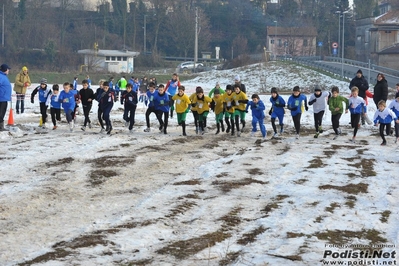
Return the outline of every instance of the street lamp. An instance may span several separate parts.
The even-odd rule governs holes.
[[[275,31],[274,46],[274,59],[276,62],[276,57],[277,49],[276,45],[277,41],[276,37],[277,33],[277,21],[273,21],[275,22]]]
[[[342,43],[341,48],[342,46],[341,59],[341,77],[344,78],[343,70],[344,54],[344,37],[345,27],[344,29],[345,21],[345,13],[347,13],[350,11],[344,11],[346,12],[342,12],[342,16],[343,20],[342,25]]]

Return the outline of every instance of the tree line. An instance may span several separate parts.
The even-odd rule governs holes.
[[[275,5],[266,0],[210,0],[206,1],[186,0],[138,0],[134,1],[122,0],[98,0],[94,8],[87,0],[59,0],[56,5],[50,0],[21,0],[17,4],[10,0],[1,0],[0,5],[4,5],[4,44],[1,48],[1,61],[14,65],[28,65],[44,70],[54,70],[59,72],[76,71],[82,62],[81,56],[77,54],[77,50],[92,49],[97,42],[99,49],[124,49],[141,52],[140,65],[157,66],[162,64],[161,56],[194,57],[194,47],[196,20],[198,24],[198,49],[200,57],[202,51],[215,53],[215,46],[220,47],[220,56],[225,59],[232,59],[251,53],[261,53],[266,45],[266,26],[273,26],[277,22],[279,27],[300,27],[315,26],[317,30],[317,40],[324,43],[320,53],[331,54],[331,43],[339,40],[339,13],[350,10],[348,0],[280,0]],[[377,0],[354,0],[355,8],[345,16],[345,44],[347,57],[354,57],[355,27],[355,19],[378,15]]]

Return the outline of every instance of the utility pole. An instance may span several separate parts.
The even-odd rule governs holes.
[[[146,53],[146,16],[148,15],[144,15],[144,50],[143,48],[144,52],[144,56]]]
[[[194,57],[194,72],[196,72],[196,64],[198,60],[198,7],[196,7],[196,12],[195,29],[195,40]]]
[[[4,29],[5,28],[4,25],[5,22],[4,17],[4,5],[3,3],[2,16],[2,47],[4,47],[4,36],[5,38]]]

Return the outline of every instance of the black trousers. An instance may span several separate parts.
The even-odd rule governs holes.
[[[54,108],[50,108],[50,112],[53,125],[56,126],[56,122],[57,120],[60,121],[61,119],[61,109]]]
[[[296,131],[296,134],[299,134],[300,130],[300,128],[301,124],[300,126],[301,113],[298,114],[294,116],[292,116],[293,122],[294,122],[294,126]]]
[[[84,125],[86,128],[87,123],[91,123],[89,116],[92,106],[91,104],[87,105],[83,105],[84,119],[85,117],[84,121]]]
[[[153,113],[155,114],[161,126],[163,124],[162,119],[158,117],[157,110],[156,112],[155,107],[151,106],[153,107],[148,107],[146,111],[145,118],[146,116],[146,122],[147,128],[150,128],[150,114]]]
[[[391,123],[387,123],[387,124],[380,123],[379,128],[379,132],[381,137],[384,143],[385,142],[386,142],[384,131],[385,127],[386,128],[386,132],[390,132],[391,128]]]
[[[324,110],[318,113],[314,113],[314,125],[317,133],[319,130],[319,128],[322,124],[322,119],[324,115]]]
[[[7,110],[8,104],[8,102],[6,101],[4,102],[0,102],[0,123],[3,122],[4,122],[4,118]]]
[[[40,102],[40,111],[42,118],[42,123],[45,123],[47,119],[47,111],[48,105],[47,107],[45,102]]]
[[[355,129],[354,130],[353,137],[356,137],[359,126],[360,118],[361,118],[361,114],[351,114],[351,127]]]
[[[334,132],[338,135],[339,121],[341,117],[342,114],[341,113],[337,113],[339,114],[331,115],[331,120]]]
[[[158,120],[162,122],[161,124],[163,127],[163,131],[166,135],[167,131],[168,121],[169,115],[169,111],[165,112],[161,111],[157,111],[157,116]],[[162,117],[163,115],[164,119],[162,121]]]

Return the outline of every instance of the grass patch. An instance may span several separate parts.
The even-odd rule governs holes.
[[[187,201],[183,203],[172,209],[169,214],[164,217],[172,218],[180,214],[182,214],[189,210],[193,207],[197,205],[196,203]]]
[[[330,158],[337,152],[335,150],[325,150],[323,151],[324,155],[328,158]]]
[[[194,180],[190,180],[178,182],[173,183],[173,185],[177,185],[175,186],[180,185],[199,185],[202,183],[198,180],[200,179],[192,179]]]
[[[179,200],[187,198],[190,199],[200,199],[200,197],[196,194],[186,194],[188,195],[181,196],[177,198]]]
[[[319,186],[319,189],[333,189],[348,193],[349,194],[354,194],[356,195],[360,193],[368,193],[368,184],[361,183],[357,184],[350,183],[350,184],[343,186],[325,185]]]
[[[89,178],[89,182],[93,187],[96,186],[100,185],[107,181],[110,178],[118,175],[118,173],[112,170],[95,170],[91,172],[90,173]]]
[[[355,196],[349,195],[351,196],[344,197],[348,200],[345,203],[345,205],[352,209],[353,207],[354,209],[355,203],[357,199]]]
[[[324,219],[323,218],[322,216],[317,216],[319,217],[316,217],[314,222],[317,223],[322,223],[320,222]]]
[[[286,195],[278,195],[276,196],[277,197],[270,199],[274,201],[270,203],[265,206],[265,208],[261,209],[261,212],[265,212],[265,217],[268,217],[270,212],[271,212],[275,209],[277,209],[281,206],[280,205],[284,199],[290,197]]]
[[[334,202],[330,204],[330,206],[325,208],[325,212],[326,211],[333,213],[334,213],[334,211],[337,207],[341,207],[340,206],[338,203]]]
[[[45,163],[46,167],[52,167],[59,166],[72,163],[74,160],[74,158],[70,157],[66,157],[64,158],[56,160],[58,161],[49,162]]]
[[[230,252],[226,254],[226,256],[219,261],[219,265],[222,266],[232,265],[237,259],[241,254],[241,252],[239,251],[237,252]]]
[[[241,207],[238,207],[234,208],[227,214],[219,218],[218,221],[223,221],[222,230],[226,231],[230,230],[241,223],[241,218],[239,217],[239,213],[240,213],[242,209]]]
[[[93,159],[87,161],[88,163],[92,163],[94,168],[104,168],[104,166],[124,165],[130,165],[134,163],[136,159],[137,158],[133,155],[132,155],[128,157],[120,156],[106,156]]]
[[[342,245],[342,243],[349,243],[356,238],[361,239],[365,239],[370,241],[369,245],[373,245],[381,243],[386,243],[388,240],[380,236],[381,233],[374,229],[367,230],[358,231],[338,230],[328,230],[324,232],[319,232],[314,235],[319,239],[327,241],[328,243],[338,245]]]
[[[375,176],[378,174],[374,171],[374,167],[375,159],[369,159],[357,157],[354,158],[356,159],[360,159],[360,162],[358,163],[348,164],[348,166],[352,166],[357,169],[360,170],[360,173],[362,177],[370,177]],[[349,159],[348,160],[349,162]]]
[[[287,238],[297,238],[305,236],[305,234],[301,233],[287,232]]]
[[[382,223],[387,223],[390,215],[391,213],[392,212],[388,210],[384,210],[386,211],[382,212],[380,220]]]
[[[232,190],[233,189],[239,188],[243,186],[249,185],[253,183],[261,184],[263,185],[268,183],[269,182],[265,182],[251,178],[245,178],[245,179],[234,181],[213,181],[212,184],[218,186],[218,188],[224,192],[228,192]]]
[[[246,244],[251,243],[255,242],[257,236],[265,232],[267,229],[262,226],[259,226],[250,232],[243,235],[237,242],[238,244],[243,245],[248,245]]]
[[[321,159],[322,158],[316,158],[308,162],[311,164],[306,168],[312,169],[310,168],[320,168],[326,166]]]
[[[248,173],[251,175],[263,175],[263,171],[260,171],[262,170],[258,168],[254,168],[252,169],[247,169]]]
[[[292,181],[296,184],[302,184],[306,182],[307,181],[309,180],[307,179],[298,179],[300,180]]]

